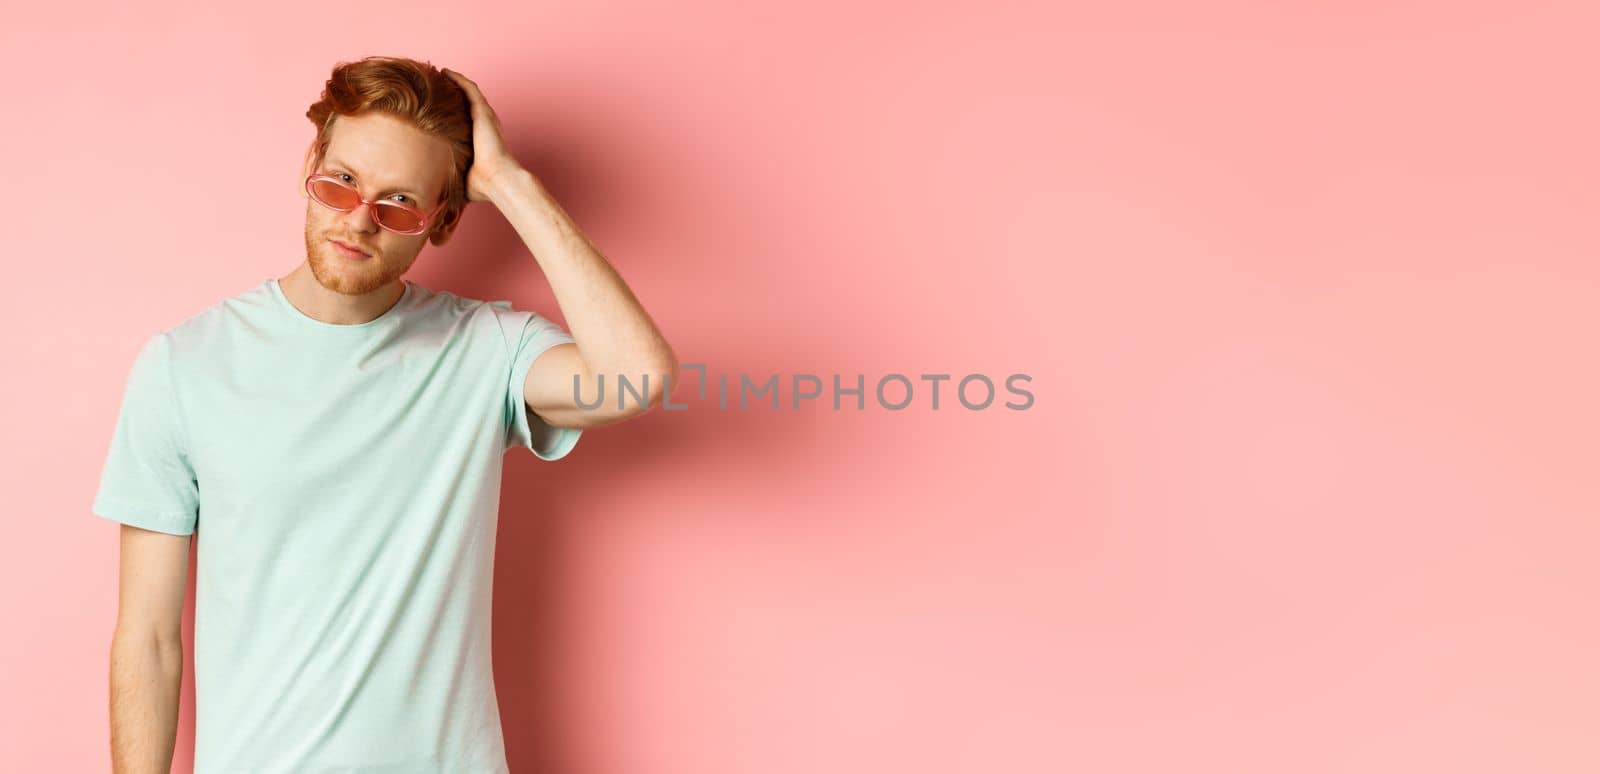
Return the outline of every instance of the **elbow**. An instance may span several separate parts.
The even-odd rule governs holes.
[[[646,413],[652,408],[661,405],[669,395],[670,387],[678,381],[679,366],[674,355],[668,350],[665,354],[643,370],[650,375],[644,403],[634,411],[634,415]]]
[[[643,388],[629,397],[610,417],[609,422],[629,418],[646,413],[656,406],[661,405],[670,392],[671,385],[678,381],[679,366],[673,353],[668,349],[638,365],[632,372],[643,376],[639,384]]]
[[[668,347],[656,361],[650,372],[659,378],[653,379],[649,393],[649,406],[660,405],[669,394],[670,387],[678,382],[680,367],[675,354]]]
[[[157,647],[165,650],[169,649],[181,651],[182,645],[181,620],[160,621],[130,620],[128,616],[119,616],[113,631],[113,644],[134,644],[146,647]]]
[[[110,650],[111,658],[114,664],[143,664],[168,672],[180,669],[184,654],[181,632],[178,628],[139,626],[128,626],[120,623],[114,628]]]
[[[670,394],[671,386],[678,381],[680,368],[675,356],[668,349],[663,354],[642,362],[633,368],[616,371],[616,379],[606,378],[606,372],[587,371],[581,378],[581,385],[592,385],[593,401],[575,387],[574,396],[575,411],[572,417],[562,417],[561,426],[585,429],[611,424],[647,413],[656,406],[661,405]]]

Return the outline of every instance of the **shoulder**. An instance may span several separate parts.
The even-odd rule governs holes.
[[[441,336],[452,339],[461,337],[494,342],[495,349],[510,353],[541,317],[530,310],[518,309],[511,300],[475,298],[448,291],[430,289],[413,283],[412,313],[425,321],[418,328],[437,332]]]
[[[433,289],[414,282],[407,281],[411,288],[411,295],[408,301],[411,313],[418,316],[455,318],[484,316],[489,317],[495,316],[509,307],[510,301],[489,301],[461,295],[450,291]]]
[[[232,331],[255,324],[272,311],[271,280],[267,280],[244,290],[219,300],[183,318],[154,335],[164,338],[174,357],[180,357],[192,353],[204,353],[209,348],[225,342]]]
[[[490,324],[511,341],[516,341],[530,325],[534,321],[543,319],[538,313],[530,309],[518,308],[510,299],[482,299],[462,296],[446,292],[439,292],[440,295],[449,297],[465,314],[483,319],[486,326]]]

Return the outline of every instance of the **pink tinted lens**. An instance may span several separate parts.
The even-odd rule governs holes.
[[[374,211],[375,216],[380,224],[397,231],[408,232],[416,231],[422,223],[421,217],[415,213],[399,205],[380,201]]]
[[[359,204],[360,200],[358,193],[351,189],[326,180],[314,180],[310,186],[310,191],[321,203],[334,208],[344,210],[352,209]]]

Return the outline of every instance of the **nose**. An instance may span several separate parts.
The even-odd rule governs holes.
[[[373,211],[375,205],[360,203],[353,209],[344,213],[340,213],[339,217],[348,221],[345,225],[350,232],[372,233],[377,231],[379,227],[376,223]]]

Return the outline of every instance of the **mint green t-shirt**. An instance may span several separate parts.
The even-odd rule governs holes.
[[[325,324],[296,309],[272,278],[148,338],[133,363],[92,511],[100,517],[164,533],[196,535],[195,772],[328,772],[485,774],[508,771],[490,659],[492,567],[504,455],[518,445],[551,462],[573,450],[581,431],[548,425],[525,408],[523,382],[538,355],[574,338],[536,313],[406,283],[401,300],[376,319],[356,325]]]

